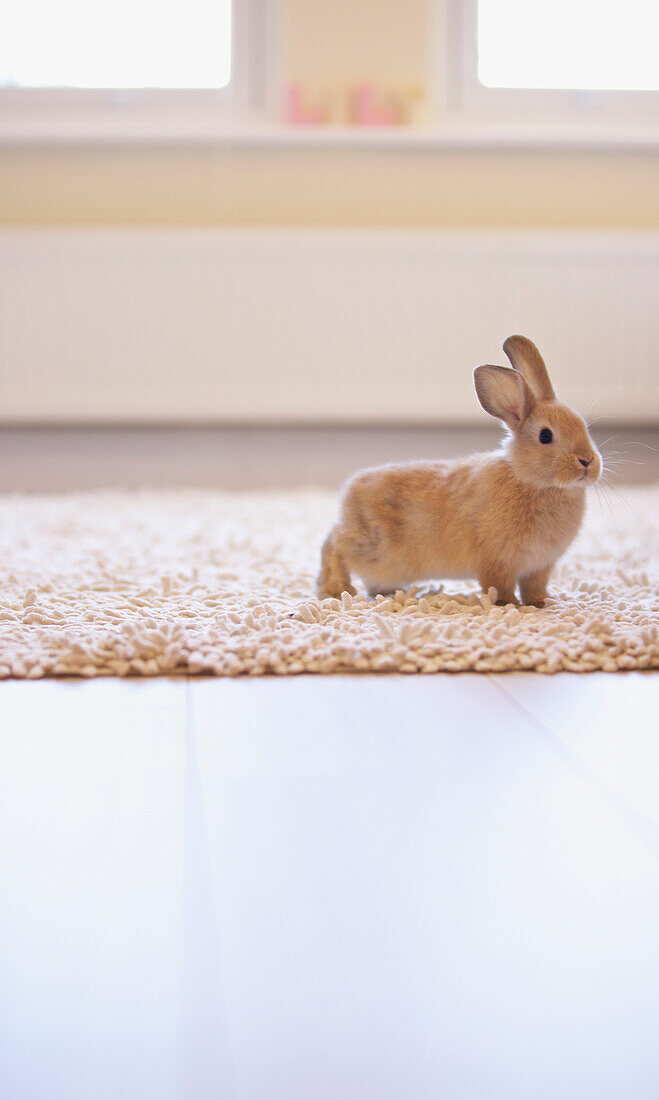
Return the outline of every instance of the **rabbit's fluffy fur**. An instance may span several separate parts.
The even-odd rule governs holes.
[[[543,605],[551,569],[578,533],[585,510],[585,487],[599,480],[602,461],[581,416],[556,400],[543,360],[534,344],[523,336],[510,336],[503,345],[513,369],[488,365],[476,368],[473,381],[483,409],[506,424],[507,434],[499,451],[451,461],[429,461],[390,465],[364,470],[352,477],[345,486],[339,522],[332,528],[323,546],[317,588],[319,597],[340,596],[343,591],[356,593],[350,582],[353,573],[361,577],[370,595],[384,594],[418,581],[434,578],[477,578],[485,592],[494,586],[500,604],[514,601],[517,584],[522,603]]]

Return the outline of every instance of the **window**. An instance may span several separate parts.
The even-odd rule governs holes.
[[[659,105],[659,64],[656,47],[659,24],[659,8],[654,0],[452,0],[457,59],[456,76],[457,101],[467,114],[503,119],[536,117],[557,121],[657,121]]]
[[[108,7],[83,0],[16,0],[5,10],[0,48],[0,85],[21,87],[69,87],[106,89],[151,88],[221,88],[229,85],[231,66],[231,0],[186,0],[183,19],[178,5],[162,3],[158,0],[116,0]]]
[[[626,0],[622,3],[603,0],[508,0],[478,0],[478,78],[484,86],[495,88],[612,90],[659,90],[659,61],[657,55],[657,34],[659,30],[659,11],[655,0]]]
[[[151,138],[201,138],[221,135],[238,112],[260,112],[272,82],[273,0],[188,0],[182,5],[154,0],[116,0],[108,6],[85,0],[14,0],[4,14],[0,47],[0,137],[22,139]]]

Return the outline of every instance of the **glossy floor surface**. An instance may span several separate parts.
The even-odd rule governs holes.
[[[110,487],[219,488],[232,490],[310,487],[337,489],[348,476],[365,466],[424,458],[457,457],[499,446],[500,433],[483,413],[474,427],[442,426],[273,426],[105,427],[0,427],[0,492],[29,491],[65,491]],[[605,418],[594,425],[593,434],[612,471],[612,479],[617,486],[648,483],[659,479],[659,428],[618,425]],[[590,413],[596,418],[597,400]]]
[[[0,1094],[8,1100],[436,1100],[657,1100],[659,1085],[659,683],[658,675],[464,676],[370,676],[244,680],[43,682],[0,684]]]

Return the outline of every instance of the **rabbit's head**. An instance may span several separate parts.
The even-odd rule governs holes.
[[[520,480],[540,488],[554,487],[565,489],[580,487],[595,483],[601,474],[601,458],[582,417],[571,408],[557,401],[543,360],[536,346],[525,337],[515,335],[508,338],[502,346],[514,369],[490,365],[479,366],[474,372],[474,382],[480,404],[487,412],[505,423],[510,432],[504,446],[509,460]]]

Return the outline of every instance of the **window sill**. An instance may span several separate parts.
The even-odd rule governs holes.
[[[128,118],[118,111],[101,114],[22,115],[0,112],[0,145],[192,145],[214,145],[232,147],[263,147],[301,149],[415,150],[488,149],[544,149],[659,150],[659,126],[646,124],[520,123],[448,121],[438,125],[379,127],[290,125],[249,120],[234,124],[218,116],[161,114]]]

